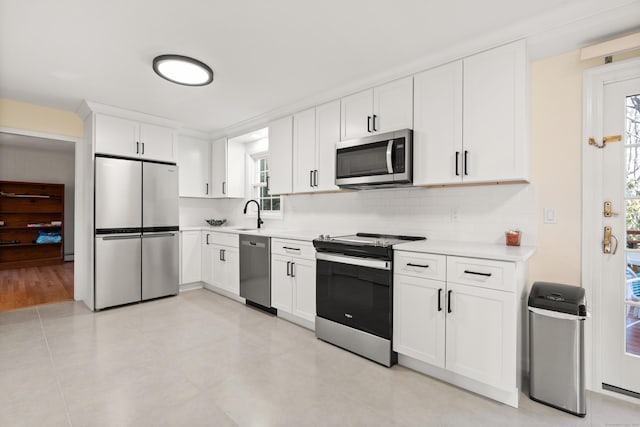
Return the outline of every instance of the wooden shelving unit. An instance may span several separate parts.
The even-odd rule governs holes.
[[[32,266],[57,264],[64,262],[64,243],[63,239],[58,243],[35,243],[40,230],[52,231],[58,230],[64,239],[64,184],[31,183],[27,182],[0,181],[0,225],[0,244],[0,269],[18,268]],[[61,223],[59,225],[51,225],[53,221]]]

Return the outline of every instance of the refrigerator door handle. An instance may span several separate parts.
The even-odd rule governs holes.
[[[139,234],[126,234],[121,235],[103,236],[97,236],[97,238],[105,240],[117,240],[134,239],[139,238],[142,236]]]
[[[176,235],[176,233],[158,233],[154,234],[143,234],[142,237],[145,238],[167,237],[172,237]]]

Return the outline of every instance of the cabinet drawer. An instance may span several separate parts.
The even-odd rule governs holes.
[[[446,256],[442,255],[401,251],[395,251],[394,256],[394,273],[402,275],[445,281],[446,279]]]
[[[291,256],[315,260],[315,249],[311,243],[305,241],[278,239],[272,239],[271,244],[271,254],[277,254]]]
[[[209,235],[208,242],[210,244],[214,244],[218,245],[239,248],[239,236],[234,233],[230,233],[212,232],[204,231],[203,234],[203,243],[207,243],[206,236]]]
[[[511,262],[448,256],[447,259],[447,281],[450,282],[510,292],[515,292],[515,264]]]

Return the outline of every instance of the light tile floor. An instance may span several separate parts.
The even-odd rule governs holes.
[[[353,426],[640,426],[640,406],[593,393],[589,394],[587,418],[582,419],[539,404],[522,395],[519,409],[512,408],[398,366],[388,369],[316,339],[312,332],[205,290],[193,290],[175,297],[94,313],[87,310],[81,303],[67,302],[8,312],[0,313],[0,426]]]

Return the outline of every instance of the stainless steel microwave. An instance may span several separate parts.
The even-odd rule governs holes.
[[[412,185],[412,129],[405,129],[397,131],[374,135],[354,140],[342,141],[336,145],[336,185],[343,188],[365,189],[384,188]]]

